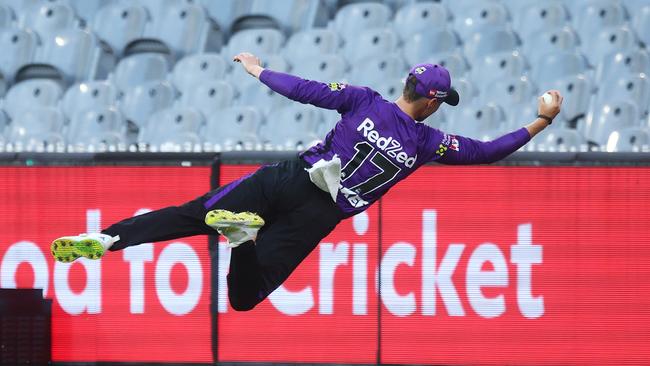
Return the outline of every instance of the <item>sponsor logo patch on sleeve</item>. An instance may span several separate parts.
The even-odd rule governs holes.
[[[346,88],[346,84],[334,82],[330,83],[328,85],[331,91],[341,91]]]
[[[438,155],[442,156],[447,149],[452,149],[450,150],[458,151],[460,150],[460,146],[459,141],[455,135],[444,134],[440,147],[436,152]],[[437,152],[441,150],[444,146],[444,151],[441,153]]]

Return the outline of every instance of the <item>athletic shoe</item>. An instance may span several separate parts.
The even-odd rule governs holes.
[[[228,240],[228,245],[232,248],[236,247],[245,242],[256,239],[258,230],[265,224],[263,219],[257,214],[249,212],[234,213],[228,210],[217,209],[208,212],[205,217],[205,223],[209,226],[216,230]]]
[[[83,257],[90,259],[97,259],[101,258],[107,249],[115,242],[119,240],[119,236],[113,237],[109,235],[98,233],[84,233],[77,236],[65,236],[54,240],[51,246],[51,251],[56,261],[67,263],[74,261],[78,258]]]

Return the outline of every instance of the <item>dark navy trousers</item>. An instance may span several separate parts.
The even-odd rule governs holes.
[[[299,158],[260,168],[254,173],[179,206],[169,207],[126,219],[114,224],[101,232],[112,236],[119,235],[121,239],[109,249],[113,251],[142,243],[162,241],[203,234],[214,235],[216,231],[205,224],[204,219],[207,212],[216,209],[224,209],[236,212],[248,211],[256,213],[265,220],[265,225],[260,229],[256,242],[249,241],[232,250],[229,271],[227,278],[230,304],[236,310],[245,311],[253,308],[284,282],[295,269],[319,243],[326,236],[330,233],[343,218],[343,214],[332,200],[329,194],[316,187],[310,180],[306,170],[307,164]]]

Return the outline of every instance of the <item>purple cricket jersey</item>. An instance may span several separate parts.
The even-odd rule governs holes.
[[[336,201],[346,218],[352,216],[366,209],[398,182],[412,173],[423,164],[434,161],[444,164],[468,164],[489,163],[502,159],[518,149],[530,140],[530,135],[525,127],[488,142],[484,142],[460,136],[450,135],[422,123],[417,122],[404,112],[394,103],[383,99],[381,95],[369,88],[336,83],[325,84],[270,70],[263,70],[259,79],[274,91],[296,101],[328,109],[336,109],[341,115],[341,119],[327,135],[324,141],[300,154],[301,158],[312,165],[321,159],[330,160],[336,155],[341,159],[341,186]]]

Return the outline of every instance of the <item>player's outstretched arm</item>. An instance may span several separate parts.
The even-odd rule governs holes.
[[[321,82],[303,79],[293,75],[274,71],[262,68],[259,58],[248,52],[244,52],[237,55],[232,59],[236,62],[240,62],[247,72],[258,79],[274,91],[288,98],[298,102],[311,104],[321,108],[334,109],[341,113],[354,109],[356,105],[368,99],[366,89],[361,88],[338,83],[334,83],[326,84]]]
[[[538,118],[527,126],[511,132],[491,141],[484,142],[461,136],[457,136],[445,135],[439,149],[436,153],[441,156],[436,161],[443,164],[457,165],[478,164],[492,163],[501,160],[516,151],[524,145],[533,137],[547,127],[559,113],[563,98],[557,90],[552,90],[548,92],[551,96],[551,101],[545,102],[541,96],[538,101]]]

